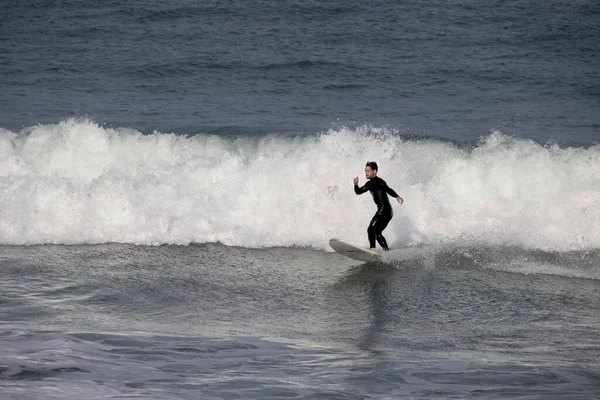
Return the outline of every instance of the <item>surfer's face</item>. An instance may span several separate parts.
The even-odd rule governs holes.
[[[370,166],[366,166],[365,169],[365,175],[367,179],[370,179],[376,176],[377,172],[377,170],[372,170]]]

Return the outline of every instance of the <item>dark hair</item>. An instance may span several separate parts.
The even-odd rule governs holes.
[[[378,168],[377,163],[373,161],[368,161],[366,164],[366,166],[370,167],[372,170],[376,170],[377,172]]]

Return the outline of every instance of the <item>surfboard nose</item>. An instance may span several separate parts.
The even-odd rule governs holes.
[[[333,250],[345,256],[356,260],[368,262],[377,261],[381,259],[378,254],[372,250],[370,250],[355,246],[351,244],[336,238],[332,238],[329,240],[329,244]]]

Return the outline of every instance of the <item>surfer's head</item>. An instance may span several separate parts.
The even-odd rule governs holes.
[[[365,170],[365,175],[367,179],[371,179],[376,176],[377,176],[378,168],[377,163],[373,161],[370,161],[366,163]]]

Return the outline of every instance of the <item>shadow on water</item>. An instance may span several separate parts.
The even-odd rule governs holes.
[[[333,285],[337,305],[336,310],[341,314],[349,314],[354,323],[353,342],[361,349],[378,352],[377,348],[394,335],[394,331],[397,327],[398,313],[402,310],[412,307],[410,298],[414,297],[413,292],[417,286],[421,286],[423,281],[423,271],[407,266],[407,268],[400,268],[396,265],[384,263],[366,263],[352,268]]]
[[[362,279],[367,297],[367,303],[370,309],[370,322],[359,340],[358,347],[368,350],[372,349],[374,345],[380,342],[380,336],[385,333],[387,323],[390,316],[389,310],[390,304],[393,300],[391,286],[395,276],[399,271],[391,266],[382,264],[376,265],[366,265],[359,273],[354,276],[358,279]]]

